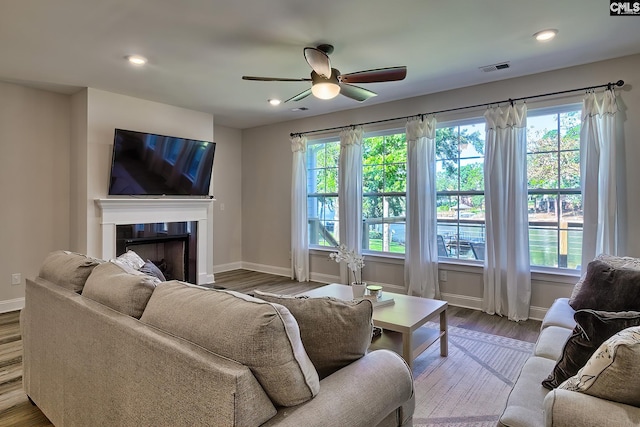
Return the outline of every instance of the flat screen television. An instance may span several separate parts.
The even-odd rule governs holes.
[[[109,195],[147,196],[209,196],[211,178],[216,143],[212,142],[195,140],[134,131],[119,129],[115,129],[109,189]]]

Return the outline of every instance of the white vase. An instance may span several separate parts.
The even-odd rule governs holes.
[[[363,298],[365,293],[366,287],[366,282],[358,283],[353,282],[351,285],[352,290],[353,294],[353,298],[360,299],[358,298]]]

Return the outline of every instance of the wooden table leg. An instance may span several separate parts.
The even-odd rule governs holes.
[[[413,366],[413,361],[412,338],[412,333],[413,332],[410,331],[402,333],[402,335],[403,357],[408,365],[411,370]]]
[[[440,350],[441,356],[445,357],[448,356],[448,335],[447,328],[448,330],[447,323],[447,311],[443,310],[440,314],[440,329],[441,333],[440,340]]]

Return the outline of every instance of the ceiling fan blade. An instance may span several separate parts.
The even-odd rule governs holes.
[[[341,83],[340,86],[340,94],[346,96],[359,102],[362,102],[368,99],[377,95],[376,93],[371,91],[354,85]]]
[[[316,73],[325,77],[326,78],[330,78],[332,72],[331,67],[330,61],[328,55],[320,49],[310,47],[306,47],[304,50],[304,55],[306,60],[311,67]]]
[[[310,88],[306,90],[284,101],[285,103],[291,101],[299,101],[307,97],[312,93]]]
[[[244,80],[255,81],[275,81],[292,82],[307,81],[311,81],[311,79],[309,78],[284,78],[266,77],[246,76],[242,76],[243,81]]]
[[[371,83],[393,81],[403,80],[406,76],[407,72],[406,66],[402,66],[398,67],[394,67],[377,69],[362,71],[346,74],[339,76],[340,81],[344,83]]]

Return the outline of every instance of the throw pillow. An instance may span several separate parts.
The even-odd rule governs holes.
[[[370,300],[346,301],[328,297],[320,298],[297,297],[278,295],[255,290],[256,297],[268,302],[280,304],[287,307],[298,323],[302,342],[309,357],[316,369],[320,378],[324,378],[365,355],[372,339],[372,318],[373,308]]]
[[[587,309],[616,312],[617,311],[640,310],[640,271],[627,268],[615,268],[603,261],[597,260],[588,264],[586,276],[579,292],[570,304],[574,310]]]
[[[248,367],[274,404],[281,406],[294,406],[309,400],[319,392],[319,381],[317,373],[307,355],[300,338],[300,333],[296,320],[285,307],[232,291],[206,290],[175,281],[158,284],[142,316],[141,321],[176,336],[181,337],[219,355],[236,361]]]
[[[117,257],[116,260],[121,263],[126,265],[135,270],[138,270],[144,266],[145,262],[138,254],[131,250],[128,250],[127,252]]]
[[[549,389],[553,389],[569,378],[577,373],[579,369],[583,367],[598,347],[606,340],[618,332],[629,327],[640,325],[640,312],[608,312],[589,310],[580,310],[575,313],[574,318],[577,324],[572,334],[565,344],[561,357],[556,364],[551,374],[542,382],[543,386]]]
[[[640,258],[627,257],[623,257],[606,254],[599,254],[593,259],[605,262],[607,264],[615,268],[626,268],[636,270],[640,270]],[[574,300],[580,292],[584,281],[586,277],[586,271],[573,288],[569,301],[569,305],[573,306]]]
[[[122,313],[136,318],[140,318],[156,286],[160,281],[156,278],[147,275],[118,262],[105,262],[95,268],[87,280],[84,290],[82,295]]]
[[[67,251],[59,250],[50,253],[45,259],[38,274],[42,278],[58,285],[79,293],[82,291],[89,276],[95,267],[104,261],[92,258],[85,255],[75,253]]]
[[[163,282],[167,280],[166,279],[162,272],[154,263],[149,260],[142,266],[139,271],[150,276],[158,278],[158,279]]]
[[[559,388],[580,392],[604,399],[629,405],[640,407],[640,362],[640,327],[632,327],[618,333],[603,343],[588,361],[584,367],[573,377],[561,384]]]

